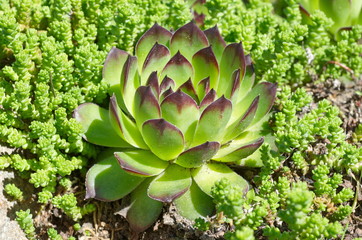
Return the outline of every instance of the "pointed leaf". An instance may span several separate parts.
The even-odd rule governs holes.
[[[201,80],[207,77],[211,78],[210,79],[210,88],[215,88],[217,85],[217,83],[219,75],[219,68],[218,63],[214,54],[212,50],[211,46],[199,50],[195,55],[194,53],[192,60],[192,64],[194,68],[194,73],[195,71],[193,82],[194,85],[198,84]]]
[[[159,72],[163,69],[166,64],[170,59],[170,53],[167,47],[156,42],[155,44],[150,51],[145,60],[144,63],[142,70],[141,79],[141,85],[145,85],[145,83],[149,76],[151,72],[155,71]]]
[[[215,101],[215,100],[217,96],[216,91],[213,89],[211,89],[206,95],[203,99],[200,104],[200,112],[201,112],[208,106]]]
[[[151,182],[149,187],[148,192],[149,197],[159,201],[166,202],[171,202],[186,192],[190,188],[192,181],[190,171],[189,169],[183,168],[175,164],[171,164],[164,172]]]
[[[192,138],[193,138],[197,122],[199,118],[199,110],[197,105],[195,101],[190,96],[179,90],[169,95],[162,101],[161,105],[162,117],[167,121],[176,126],[184,134],[186,145],[191,142]]]
[[[218,158],[213,158],[213,160],[221,162],[235,162],[247,157],[254,153],[263,143],[264,142],[264,138],[260,138],[256,140],[256,141],[249,144],[243,146],[239,148],[232,152]]]
[[[202,98],[203,99],[206,94],[210,91],[210,78],[208,77],[204,79],[199,82],[197,87],[197,91],[200,102]]]
[[[238,98],[237,96],[238,101],[246,96],[247,93],[251,90],[254,85],[255,79],[255,73],[254,68],[250,54],[249,54],[245,56],[246,65],[246,69],[244,77],[241,82],[240,89],[237,94],[238,94]]]
[[[275,97],[276,95],[277,85],[272,83],[267,82],[263,82],[256,85],[240,102],[236,104],[235,109],[238,109],[238,111],[234,111],[231,120],[232,123],[238,118],[245,113],[256,97],[259,96],[259,101],[258,108],[255,115],[254,119],[250,126],[255,124],[267,114],[270,110],[274,103]]]
[[[234,105],[237,103],[238,99],[239,92],[240,86],[240,80],[241,82],[240,75],[240,69],[238,69],[234,71],[231,77],[231,86],[230,92],[227,92],[226,97],[230,99]]]
[[[149,184],[153,179],[148,177],[144,182],[135,189],[131,194],[131,200],[130,207],[127,212],[126,218],[129,223],[131,229],[136,232],[142,232],[148,228],[154,223],[155,223],[162,211],[163,203],[150,198],[147,194],[147,191]]]
[[[190,62],[193,55],[199,50],[208,46],[209,43],[205,34],[192,22],[190,22],[177,30],[174,34],[171,39],[170,45],[171,53],[173,56],[176,52],[180,51],[182,55],[184,55]]]
[[[158,99],[160,94],[160,88],[158,80],[157,72],[155,71],[151,73],[147,81],[146,86],[150,86],[153,93],[156,98]]]
[[[170,88],[163,92],[162,93],[160,97],[160,102],[161,102],[169,95],[173,93],[174,93],[174,92],[171,87]]]
[[[175,89],[176,84],[175,83],[172,79],[167,76],[165,76],[162,81],[160,85],[160,90],[161,94],[171,88],[171,89]]]
[[[121,76],[121,91],[124,103],[126,107],[127,108],[123,110],[131,114],[132,114],[133,107],[133,103],[134,95],[136,90],[139,86],[140,85],[139,78],[137,70],[137,58],[133,56],[129,56],[126,61],[123,68]]]
[[[172,35],[172,33],[155,23],[146,33],[142,35],[142,36],[139,40],[136,46],[136,55],[138,59],[138,69],[142,69],[145,60],[148,54],[156,42],[163,45],[167,46],[168,42],[169,42]]]
[[[177,52],[169,61],[164,68],[161,73],[161,79],[163,79],[166,75],[170,78],[175,81],[177,87],[181,85],[193,76],[193,69],[191,64],[184,56],[179,53],[181,52]]]
[[[231,81],[233,72],[238,69],[240,69],[240,78],[244,78],[246,64],[245,63],[245,57],[243,49],[241,42],[239,43],[233,43],[228,45],[225,49],[222,56],[220,64],[220,76],[218,85],[217,92],[219,96],[228,92],[231,92],[232,85]]]
[[[160,174],[168,166],[168,162],[162,160],[157,157],[149,151],[143,150],[130,150],[132,151],[115,152],[114,155],[123,169],[131,174],[137,175],[143,177],[155,176]]]
[[[246,112],[236,121],[230,124],[225,132],[226,133],[224,137],[222,142],[225,143],[235,138],[239,135],[251,124],[254,119],[259,102],[259,96],[257,96],[253,101],[252,103]]]
[[[153,153],[157,156],[163,160],[171,160],[175,158],[183,151],[184,147],[184,137],[181,131],[177,127],[163,119],[152,119],[147,121],[143,124],[142,131],[143,136],[145,141]]]
[[[112,201],[117,200],[122,198],[128,194],[136,188],[144,179],[140,177],[130,175],[122,169],[120,167],[116,159],[113,155],[113,151],[107,151],[102,154],[100,154],[99,158],[100,160],[89,169],[87,173],[86,180],[86,198],[93,198],[104,201]]]
[[[193,84],[190,78],[189,80],[182,84],[178,89],[185,93],[195,100],[196,103],[200,102],[199,101],[196,91],[194,88]]]
[[[217,142],[207,142],[205,143],[200,145],[189,149],[185,151],[176,159],[175,163],[183,167],[190,168],[200,167],[202,165],[209,160],[216,154],[220,147],[220,144]]]
[[[215,206],[212,198],[203,192],[197,185],[194,181],[188,191],[180,197],[175,200],[174,203],[179,214],[188,219],[193,220],[200,217],[205,218],[208,216],[212,216],[215,209]]]
[[[224,97],[222,97],[217,100],[209,105],[202,113],[195,133],[192,146],[195,146],[203,143],[207,141],[219,141],[226,126],[230,118],[232,111],[232,104],[229,100]]]
[[[231,184],[242,188],[246,193],[249,189],[249,185],[246,180],[232,170],[224,164],[218,163],[208,163],[199,168],[196,169],[191,172],[193,178],[202,191],[211,196],[211,190],[215,183],[223,178],[227,178],[231,183]]]
[[[212,48],[216,58],[219,64],[221,62],[221,58],[223,53],[226,46],[226,43],[222,37],[216,25],[215,26],[211,28],[204,31],[204,32],[207,37],[210,44]]]
[[[140,128],[144,122],[150,119],[153,119],[158,118],[161,116],[161,112],[159,104],[157,98],[154,96],[150,86],[142,86],[137,89],[134,99],[134,110],[133,110],[136,121],[137,126]]]
[[[121,137],[127,142],[133,146],[139,148],[148,149],[148,147],[145,143],[141,134],[135,123],[126,116],[117,105],[117,101],[115,95],[113,95],[110,99],[109,109],[109,113],[110,121],[113,127],[117,134]]]
[[[115,131],[112,126],[111,121],[109,118],[109,111],[98,106],[98,105],[91,103],[85,103],[78,106],[74,111],[73,116],[77,121],[81,123],[83,131],[83,138],[89,142],[97,145],[109,147],[133,147],[122,139]]]

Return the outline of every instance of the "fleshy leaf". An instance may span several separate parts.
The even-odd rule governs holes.
[[[232,83],[231,87],[230,92],[227,92],[226,97],[230,99],[232,102],[234,106],[237,102],[239,94],[240,84],[241,79],[240,78],[240,69],[238,69],[234,71],[231,77],[231,83]]]
[[[151,73],[147,81],[146,86],[150,86],[153,93],[156,98],[159,98],[160,93],[160,89],[157,73],[156,71],[155,71]]]
[[[144,179],[140,177],[130,175],[125,170],[121,169],[116,159],[113,155],[113,151],[107,151],[102,153],[99,157],[100,161],[95,164],[88,170],[86,178],[86,198],[94,198],[99,200],[108,201],[112,201],[117,200],[122,198],[128,194],[136,188]]]
[[[192,98],[198,103],[199,102],[199,98],[198,97],[195,89],[191,80],[190,78],[189,80],[182,84],[178,89],[179,90],[180,90],[188,95]]]
[[[232,123],[238,118],[245,113],[256,97],[259,96],[259,101],[258,108],[255,115],[254,119],[250,126],[253,125],[263,118],[270,110],[274,103],[275,97],[276,95],[277,85],[272,83],[267,82],[263,82],[258,84],[238,103],[235,106],[238,111],[234,111],[231,120]]]
[[[259,103],[259,96],[257,96],[253,101],[247,111],[236,121],[228,126],[226,132],[225,130],[226,135],[224,137],[222,142],[225,143],[235,138],[243,132],[251,123],[254,119]]]
[[[264,142],[264,138],[259,138],[254,142],[250,143],[239,148],[234,151],[227,154],[218,158],[213,158],[213,160],[221,162],[235,162],[247,157],[254,153],[263,143]]]
[[[145,60],[144,63],[142,70],[141,79],[141,85],[144,85],[149,76],[151,72],[155,71],[159,72],[163,69],[166,64],[170,59],[170,53],[167,47],[156,42],[154,46],[152,48]]]
[[[133,56],[129,56],[124,65],[121,76],[121,84],[120,86],[123,99],[125,105],[127,109],[123,109],[126,111],[132,115],[134,95],[136,90],[139,86],[140,85],[139,78],[137,70],[137,58]]]
[[[209,105],[202,113],[195,133],[192,146],[195,146],[203,143],[207,141],[219,141],[224,130],[230,118],[232,111],[232,104],[229,100],[222,96],[222,97],[217,100]]]
[[[162,81],[160,85],[160,92],[162,93],[166,91],[171,88],[171,89],[175,89],[175,85],[176,85],[174,81],[170,78],[167,76],[165,76]]]
[[[166,202],[171,202],[186,192],[190,188],[192,181],[190,171],[189,169],[183,168],[175,164],[171,164],[165,171],[154,180],[150,184],[148,191],[148,195],[152,198],[159,201]]]
[[[142,86],[137,89],[134,99],[134,110],[133,110],[136,121],[138,127],[141,128],[143,123],[148,120],[151,119],[159,118],[161,116],[161,112],[159,104],[157,99],[154,95],[150,86]]]
[[[125,63],[129,55],[128,53],[122,50],[113,47],[109,53],[108,54],[104,64],[103,71],[102,70],[103,79],[110,85],[109,92],[112,94],[116,94],[118,100],[120,105],[124,107],[123,99],[121,93],[121,86],[120,88],[122,70]]]
[[[179,214],[188,219],[193,220],[200,217],[204,218],[213,214],[215,207],[212,198],[206,194],[199,188],[195,182],[193,182],[189,190],[184,194],[180,197],[175,200],[174,203]]]
[[[219,96],[228,93],[226,92],[231,92],[232,85],[230,80],[231,80],[232,75],[235,70],[240,69],[240,78],[244,78],[246,64],[245,63],[245,57],[243,49],[241,42],[239,43],[233,43],[228,45],[225,49],[222,56],[220,64],[220,76],[218,84],[217,92]]]
[[[114,155],[118,161],[121,167],[126,171],[137,176],[146,177],[159,175],[168,166],[168,162],[162,160],[157,157],[149,151],[143,150],[130,150],[132,151],[115,152]]]
[[[111,121],[109,117],[109,111],[95,104],[91,103],[85,103],[78,106],[74,111],[73,116],[77,121],[81,123],[83,131],[83,138],[89,142],[97,145],[109,147],[133,147],[122,139],[115,131],[112,126]]]
[[[182,55],[183,55],[190,61],[191,61],[193,54],[199,50],[208,46],[209,44],[208,40],[205,34],[192,22],[190,22],[177,30],[174,34],[171,39],[170,45],[171,53],[173,56],[176,52],[180,51]]]
[[[185,151],[176,159],[175,163],[183,167],[190,168],[200,167],[204,163],[209,160],[216,154],[219,149],[220,145],[218,142],[207,142],[205,143],[200,145],[189,149]]]
[[[130,144],[135,147],[146,149],[148,149],[147,145],[146,145],[140,132],[135,123],[126,116],[117,105],[117,101],[115,95],[113,95],[110,99],[109,109],[110,121],[113,127],[117,134]]]
[[[167,121],[176,126],[184,134],[186,145],[191,142],[194,135],[196,125],[199,118],[199,110],[196,102],[190,96],[179,90],[169,95],[162,101],[161,105],[162,117]]]
[[[224,164],[218,163],[208,163],[199,168],[192,170],[191,174],[193,178],[202,191],[211,196],[211,189],[215,183],[223,178],[227,178],[232,184],[242,188],[246,193],[249,189],[249,185],[246,180],[232,170]]]
[[[171,160],[175,158],[183,151],[184,147],[184,137],[181,131],[177,127],[163,119],[152,119],[145,122],[142,127],[142,132],[145,141],[153,153],[157,156],[163,160]]]
[[[148,54],[156,42],[163,45],[167,46],[168,42],[169,42],[172,35],[172,33],[164,28],[155,23],[146,33],[142,35],[142,36],[139,40],[136,46],[136,55],[138,59],[138,69],[142,69],[145,60]]]
[[[211,28],[204,31],[205,35],[206,35],[214,53],[217,60],[220,63],[222,55],[226,46],[226,43],[222,37],[216,25],[215,26]]]
[[[201,112],[208,106],[215,101],[215,100],[217,96],[216,91],[213,89],[211,89],[206,95],[203,99],[200,104],[200,112]]]
[[[147,191],[149,184],[152,180],[152,178],[148,178],[137,187],[130,195],[131,200],[129,208],[126,215],[126,218],[129,223],[131,229],[136,232],[142,232],[155,223],[162,211],[163,203],[150,198],[147,194]]]
[[[211,46],[199,50],[197,53],[195,53],[192,59],[192,64],[194,68],[194,76],[193,83],[194,85],[198,84],[201,80],[207,77],[209,77],[210,83],[210,88],[215,88],[217,85],[217,83],[219,75],[219,68],[218,63],[214,54],[212,50]]]
[[[249,54],[245,56],[246,65],[246,69],[244,77],[241,82],[240,89],[238,92],[238,97],[239,101],[241,99],[250,91],[254,84],[255,79],[255,75],[254,68],[250,55]]]
[[[184,56],[179,53],[181,52],[177,52],[169,61],[164,68],[161,73],[161,79],[163,79],[166,75],[170,78],[174,81],[175,81],[177,87],[181,85],[193,76],[193,68],[191,64]]]
[[[210,90],[210,78],[208,77],[204,79],[199,82],[197,86],[197,91],[200,102],[204,97]]]

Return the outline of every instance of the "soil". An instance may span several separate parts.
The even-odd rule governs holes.
[[[223,236],[226,231],[230,230],[230,226],[221,224],[213,227],[213,229],[205,232],[195,229],[191,222],[178,215],[173,205],[165,205],[162,214],[154,225],[145,232],[138,234],[130,232],[127,221],[122,216],[114,214],[121,208],[121,201],[106,203],[108,202],[90,201],[96,205],[97,209],[93,214],[85,216],[80,222],[82,228],[75,234],[72,226],[76,223],[50,204],[42,208],[35,204],[32,208],[35,218],[34,222],[38,231],[39,239],[47,239],[46,228],[55,227],[58,231],[64,237],[74,234],[77,238],[82,240],[105,239],[112,239],[121,240],[125,239],[160,240],[165,239],[170,240],[193,239],[211,240],[212,239],[224,239]],[[343,127],[347,135],[347,140],[353,142],[352,133],[353,133],[358,124],[362,123],[362,80],[351,82],[341,82],[337,80],[331,80],[317,85],[309,84],[306,89],[313,94],[316,103],[322,99],[327,99],[340,109],[343,122]],[[344,185],[351,188],[358,194],[354,200],[355,212],[347,219],[343,221],[346,231],[344,239],[349,240],[358,237],[362,237],[362,200],[361,183],[356,181],[358,176],[347,175],[344,180]],[[78,188],[71,190],[76,194],[81,204],[85,203],[84,197],[85,191],[80,178],[79,181]],[[19,209],[24,203],[20,203],[12,206],[10,213],[8,213],[7,222],[15,218],[14,214],[15,210]],[[31,202],[33,189],[27,185],[27,204]],[[323,146],[316,146],[315,151],[323,151]],[[7,239],[24,239],[20,237],[6,238]],[[354,142],[361,147],[362,143]],[[4,206],[0,206],[0,214]],[[4,231],[4,228],[0,228],[0,231]]]

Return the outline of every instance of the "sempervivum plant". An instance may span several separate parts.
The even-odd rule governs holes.
[[[226,45],[216,26],[203,32],[192,21],[173,33],[156,24],[143,35],[138,42],[133,56],[124,51],[114,48],[110,51],[104,64],[103,77],[110,85],[112,95],[108,110],[91,103],[82,104],[74,111],[74,116],[83,126],[85,139],[91,143],[112,148],[100,155],[99,160],[87,173],[86,184],[86,197],[107,201],[119,200],[129,194],[131,203],[127,210],[126,217],[134,231],[143,231],[157,219],[162,210],[163,202],[174,202],[180,214],[190,219],[212,215],[214,207],[210,191],[214,183],[222,178],[227,178],[234,184],[239,186],[246,192],[249,188],[248,183],[227,165],[234,164],[254,167],[260,165],[260,161],[255,157],[248,157],[262,145],[264,140],[260,133],[261,128],[274,101],[276,92],[276,85],[266,82],[260,83],[254,86],[254,73],[249,56],[245,56],[240,42]]]

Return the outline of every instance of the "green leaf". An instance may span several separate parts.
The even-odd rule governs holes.
[[[226,43],[222,37],[216,25],[215,26],[211,28],[204,31],[204,32],[208,39],[210,46],[211,46],[216,58],[219,64],[221,61],[222,55],[226,46]]]
[[[168,162],[163,161],[149,151],[143,150],[131,150],[129,151],[115,152],[114,155],[118,161],[121,167],[126,171],[137,176],[146,177],[158,175],[168,166]]]
[[[160,87],[158,79],[158,76],[156,71],[155,71],[151,73],[147,81],[146,86],[150,86],[153,93],[156,98],[158,99],[160,94]]]
[[[183,151],[184,147],[184,138],[183,134],[177,127],[163,119],[152,119],[145,122],[142,127],[142,132],[145,141],[153,153],[157,156],[163,160],[170,160],[174,159]]]
[[[217,96],[216,91],[213,89],[211,89],[205,96],[200,103],[200,108],[199,106],[200,112],[205,111],[203,110],[207,107],[216,100]]]
[[[202,80],[207,77],[209,77],[210,84],[210,88],[214,88],[217,86],[217,82],[219,77],[219,68],[218,63],[214,54],[212,50],[211,46],[204,48],[195,53],[192,59],[192,65],[194,68],[195,73],[194,75],[193,84],[196,85]]]
[[[264,142],[264,138],[260,138],[250,143],[242,146],[233,151],[226,154],[224,153],[229,151],[225,150],[221,151],[218,157],[214,157],[213,160],[221,162],[235,162],[247,157],[254,153],[263,143]]]
[[[141,134],[135,123],[128,118],[121,110],[118,106],[117,103],[115,95],[114,95],[110,98],[109,111],[111,124],[116,132],[121,137],[127,142],[133,146],[138,148],[147,149],[148,149],[148,147],[145,143]]]
[[[166,76],[170,78],[176,83],[176,87],[180,86],[181,85],[193,76],[193,68],[191,64],[184,56],[179,53],[181,52],[177,52],[169,61],[164,68],[161,73],[161,77],[159,78],[163,79]]]
[[[124,103],[125,103],[126,109],[123,110],[127,112],[131,114],[132,114],[133,106],[133,101],[136,89],[138,88],[140,84],[137,69],[137,58],[133,56],[129,56],[124,65],[121,76],[121,91]]]
[[[168,46],[168,44],[172,35],[172,33],[164,28],[155,23],[149,30],[147,30],[145,34],[143,34],[137,43],[135,50],[137,58],[138,58],[138,69],[142,69],[143,66],[146,58],[148,54],[156,42],[163,45]]]
[[[171,39],[170,46],[172,56],[173,55],[180,51],[183,56],[185,56],[187,60],[191,61],[194,54],[199,50],[208,46],[209,46],[208,40],[205,34],[191,21],[180,28],[175,32]]]
[[[209,160],[216,154],[220,147],[220,144],[217,142],[207,142],[205,143],[200,145],[189,149],[185,151],[176,159],[175,163],[181,166],[188,168],[192,168],[199,167],[207,161]]]
[[[154,95],[150,86],[142,86],[137,89],[137,90],[135,94],[134,101],[134,107],[133,111],[137,126],[141,129],[143,123],[148,120],[151,119],[155,119],[161,117],[161,110],[157,99]]]
[[[250,55],[251,54],[249,54],[245,56],[246,69],[244,77],[241,81],[240,87],[236,94],[237,96],[238,101],[245,97],[246,94],[250,91],[254,84],[255,79],[255,75],[254,68]]]
[[[127,147],[133,147],[125,141],[117,134],[115,130],[112,126],[111,121],[109,117],[109,111],[98,106],[98,105],[91,103],[85,103],[78,106],[74,111],[73,116],[77,121],[81,123],[83,131],[83,138],[89,142],[97,145],[109,147]]]
[[[190,96],[179,90],[169,95],[162,101],[161,105],[162,117],[167,121],[174,125],[179,129],[180,129],[183,134],[185,138],[186,145],[191,142],[195,132],[195,128],[199,117],[199,110],[197,105],[195,101]]]
[[[196,91],[190,78],[189,80],[182,84],[178,89],[179,90],[180,90],[188,95],[195,100],[196,103],[199,103],[199,99],[197,95]]]
[[[206,194],[199,188],[195,182],[193,182],[189,190],[184,194],[178,198],[174,201],[176,208],[179,214],[188,219],[193,220],[200,217],[204,218],[213,214],[215,207],[212,198]]]
[[[203,143],[207,141],[219,141],[230,118],[232,110],[232,105],[230,101],[224,97],[222,97],[217,100],[209,105],[205,109],[202,113],[197,127],[193,141],[192,146],[195,146]]]
[[[197,88],[198,97],[200,101],[199,101],[201,104],[201,101],[210,90],[210,78],[208,77],[204,79],[203,79],[198,83]]]
[[[149,77],[150,73],[154,71],[161,72],[161,70],[165,67],[166,63],[170,60],[170,53],[167,47],[156,42],[147,56],[144,62],[143,69],[142,67],[141,81],[141,85],[145,85],[146,82]]]
[[[244,77],[246,65],[245,61],[245,57],[242,45],[241,43],[232,43],[227,46],[224,50],[221,60],[220,65],[220,75],[217,90],[218,96],[220,96],[227,93],[227,92],[231,92],[232,85],[231,78],[232,80],[232,75],[235,70],[240,69],[240,78]]]
[[[162,211],[163,203],[150,198],[147,194],[147,191],[149,184],[154,178],[147,178],[144,182],[135,189],[131,194],[131,203],[126,215],[126,218],[129,223],[131,229],[136,232],[142,232],[155,223]]]
[[[199,168],[196,169],[191,172],[193,178],[202,191],[211,196],[211,189],[217,181],[223,178],[227,178],[232,184],[242,188],[246,193],[249,189],[249,185],[246,180],[225,165],[220,163],[208,163]]]
[[[190,173],[190,170],[179,166],[175,164],[171,164],[165,171],[154,180],[150,184],[148,191],[148,195],[152,198],[159,201],[166,202],[171,202],[186,192],[190,188],[192,181]]]
[[[90,168],[87,173],[86,180],[86,198],[94,198],[99,200],[108,201],[112,201],[117,200],[122,198],[128,194],[136,188],[145,178],[130,175],[127,172],[120,168],[119,164],[116,159],[113,155],[113,151],[109,150],[104,152],[98,156],[99,161]]]

